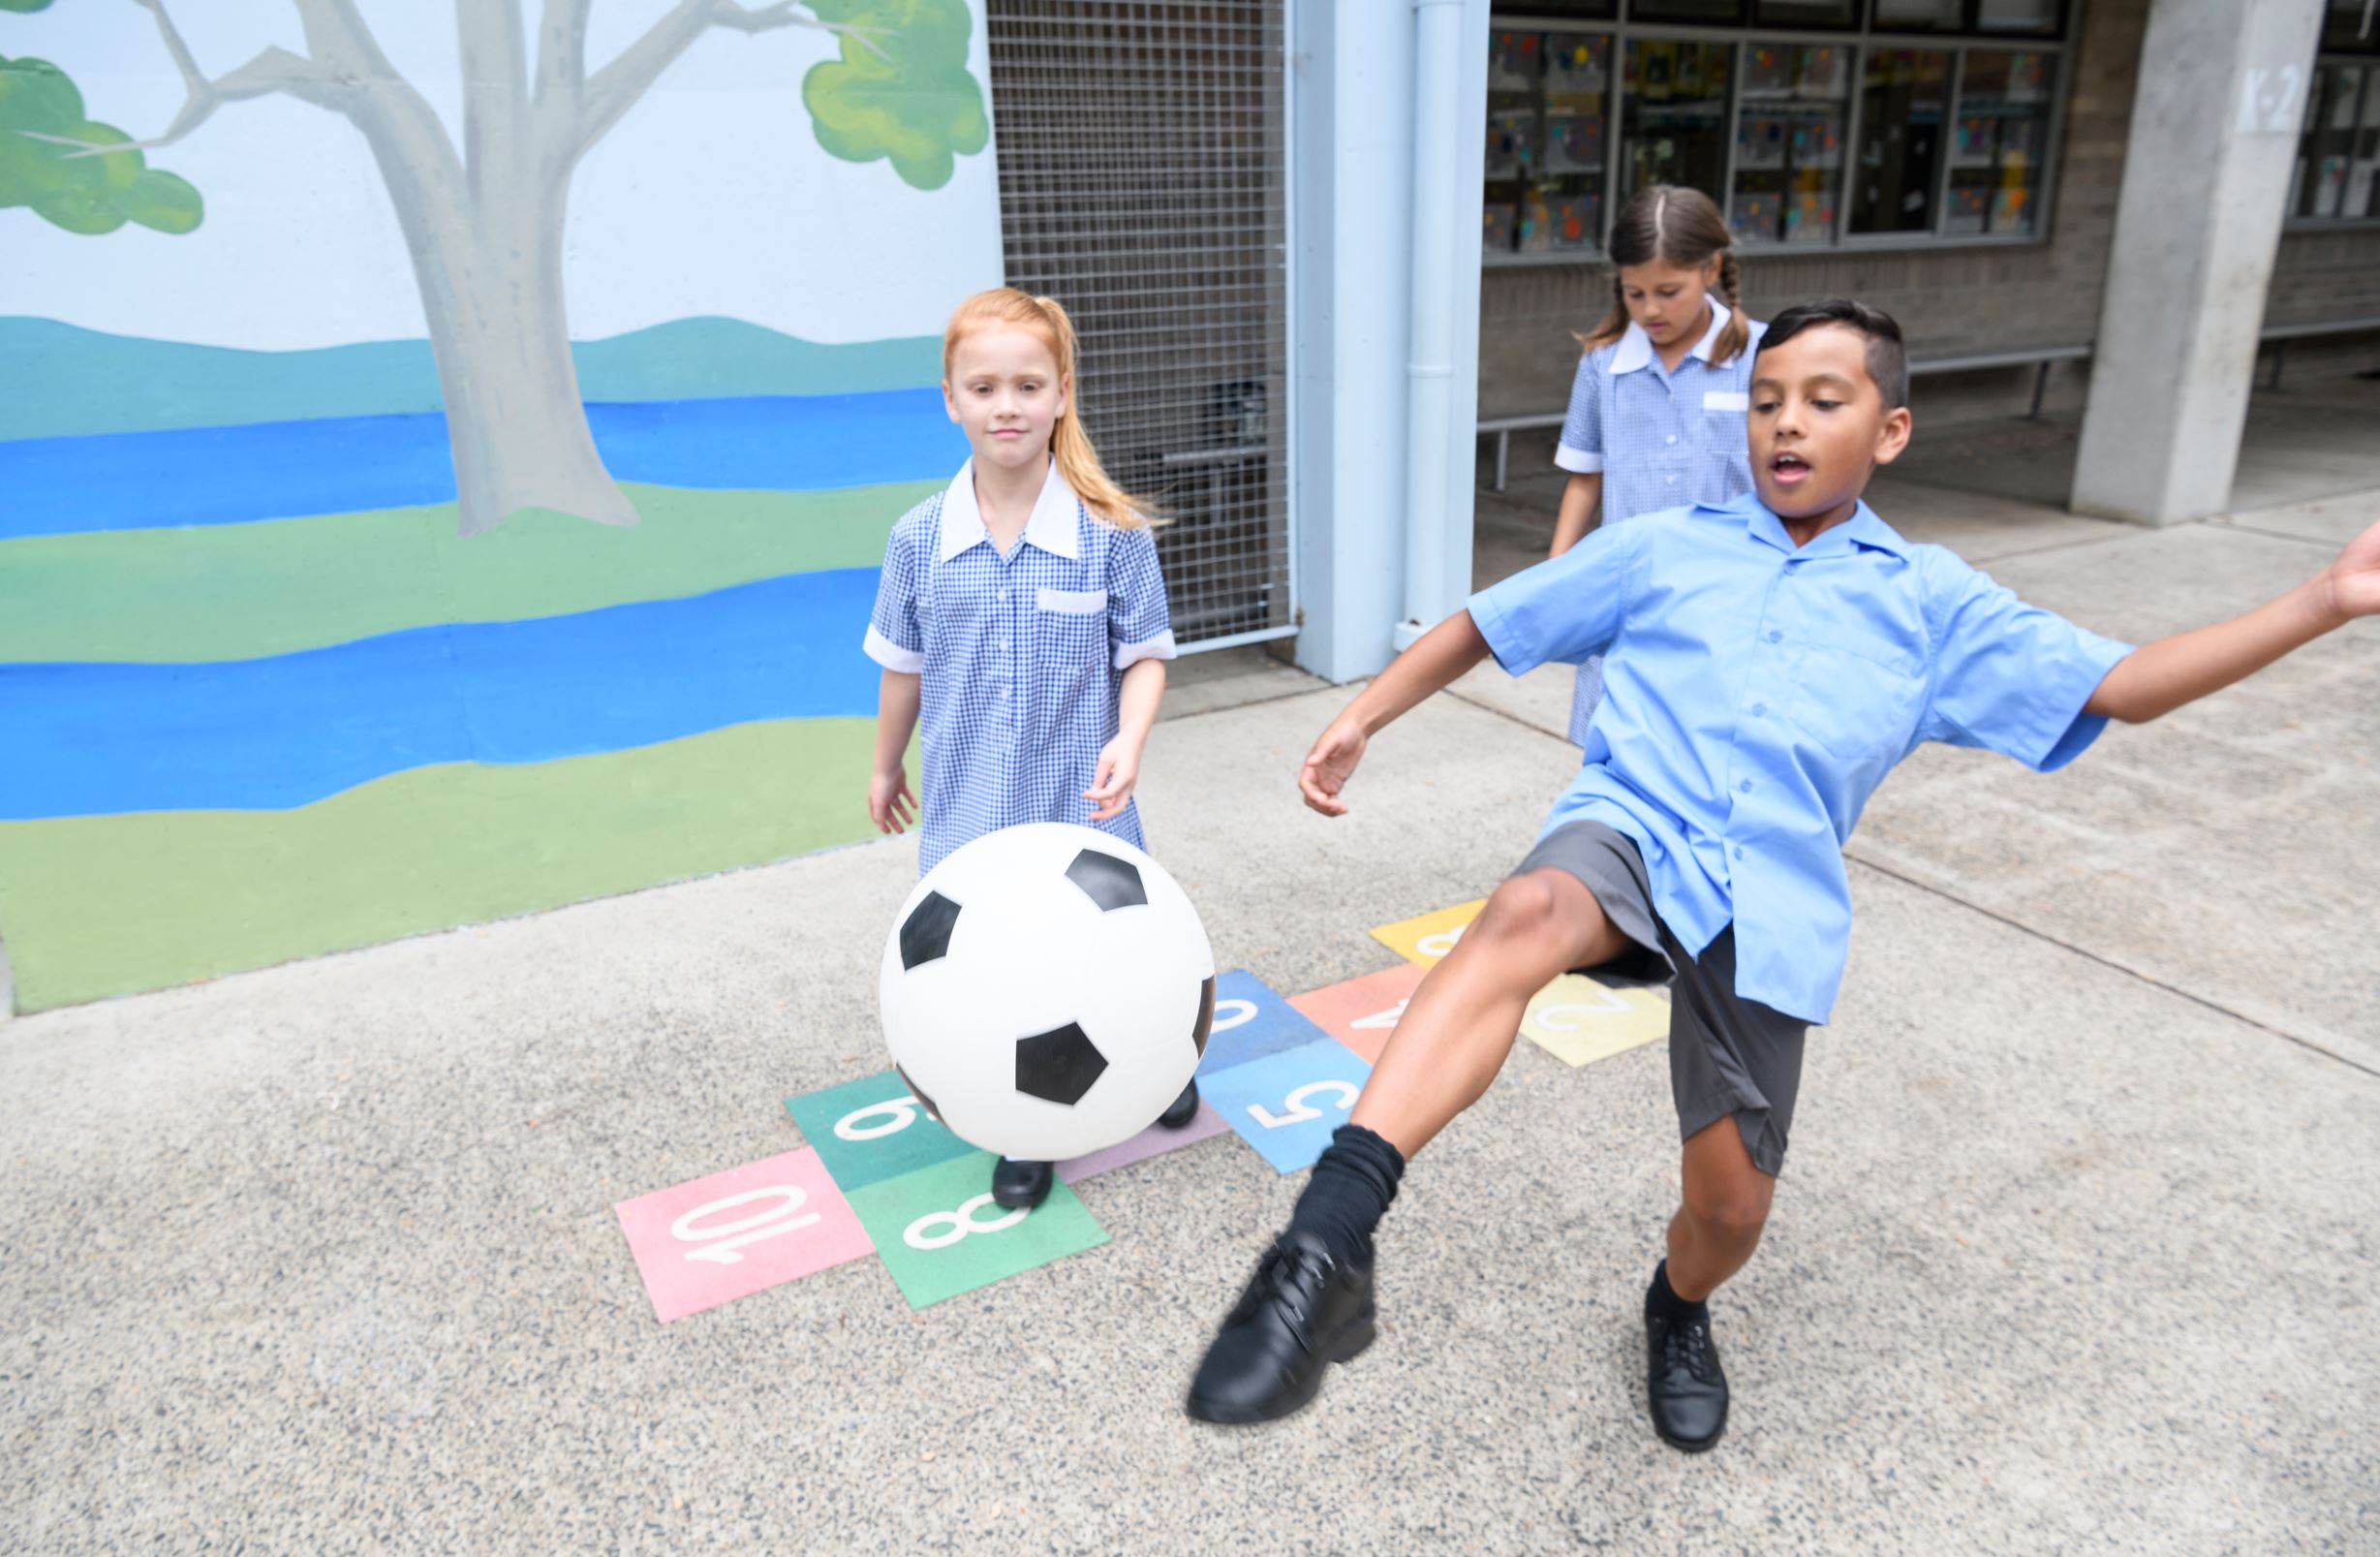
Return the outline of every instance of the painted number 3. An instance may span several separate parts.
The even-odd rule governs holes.
[[[1284,1100],[1285,1112],[1277,1115],[1261,1105],[1247,1105],[1248,1113],[1266,1129],[1277,1129],[1290,1124],[1323,1117],[1320,1110],[1309,1105],[1307,1099],[1328,1093],[1337,1095],[1333,1106],[1342,1111],[1349,1109],[1359,1094],[1359,1087],[1346,1080],[1329,1079],[1307,1083],[1290,1092]]]
[[[933,1251],[950,1246],[973,1234],[995,1232],[1013,1227],[1029,1215],[1030,1208],[1012,1209],[990,1221],[977,1221],[975,1213],[993,1202],[989,1192],[973,1197],[960,1204],[955,1210],[931,1213],[912,1222],[904,1232],[904,1240],[910,1247],[922,1251]],[[929,1233],[926,1229],[937,1224],[943,1225],[946,1230]]]
[[[795,1214],[806,1203],[807,1192],[797,1186],[770,1186],[738,1193],[695,1208],[675,1218],[669,1229],[674,1239],[704,1245],[686,1253],[685,1259],[729,1265],[743,1261],[738,1248],[820,1223],[819,1213]],[[771,1199],[780,1202],[766,1211],[717,1226],[698,1228],[695,1224],[714,1214]]]

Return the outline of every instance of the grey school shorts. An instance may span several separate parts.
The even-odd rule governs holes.
[[[1731,1115],[1753,1164],[1773,1177],[1780,1173],[1800,1078],[1807,1023],[1736,993],[1733,926],[1728,927],[1697,957],[1687,953],[1654,912],[1646,870],[1633,840],[1599,822],[1574,822],[1545,836],[1514,871],[1515,876],[1545,868],[1559,869],[1587,885],[1610,919],[1635,946],[1603,968],[1628,976],[1671,982],[1670,1073],[1682,1141]]]

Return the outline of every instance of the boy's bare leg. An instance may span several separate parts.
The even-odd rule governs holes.
[[[1668,1226],[1668,1281],[1675,1293],[1689,1302],[1700,1302],[1746,1262],[1759,1243],[1772,1203],[1776,1180],[1753,1165],[1733,1117],[1720,1119],[1685,1142],[1682,1163],[1682,1205]]]
[[[1498,888],[1473,925],[1416,990],[1353,1109],[1310,1176],[1287,1230],[1264,1257],[1192,1378],[1187,1409],[1196,1419],[1250,1423],[1283,1417],[1312,1400],[1329,1363],[1348,1361],[1371,1344],[1375,1334],[1371,1233],[1394,1194],[1406,1161],[1484,1092],[1508,1055],[1528,1000],[1551,979],[1571,968],[1610,959],[1627,946],[1586,886],[1565,872],[1548,868],[1513,878]]]
[[[1374,1131],[1408,1160],[1488,1088],[1510,1051],[1528,1002],[1546,983],[1565,971],[1613,959],[1629,946],[1584,883],[1561,869],[1540,869],[1503,882],[1450,953],[1428,974],[1411,998],[1351,1113],[1349,1123]]]

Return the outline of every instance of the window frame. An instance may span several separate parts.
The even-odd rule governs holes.
[[[2364,115],[2372,111],[2380,96],[2380,54],[2328,49],[2318,53],[2312,66],[2315,73],[2335,69],[2361,70],[2363,78],[2352,135],[2362,132]],[[2375,190],[2367,214],[2357,216],[2300,215],[2294,211],[2284,212],[2282,234],[2353,233],[2380,230],[2380,189]],[[2292,159],[2304,157],[2307,141],[2322,131],[2321,125],[2301,128]],[[2319,106],[2314,78],[2309,75],[2307,113],[2310,118]]]
[[[1746,50],[1754,45],[1828,47],[1848,49],[1850,81],[1844,119],[1844,159],[1834,234],[1825,242],[1746,242],[1738,250],[1747,258],[1789,258],[1901,251],[2024,247],[2048,243],[2055,237],[2058,169],[2074,83],[2072,66],[2084,0],[2060,0],[2058,34],[1956,31],[1874,31],[1872,0],[1860,0],[1860,24],[1854,28],[1763,27],[1753,23],[1640,22],[1632,19],[1633,4],[1623,3],[1618,19],[1598,20],[1531,11],[1523,2],[1492,14],[1494,31],[1592,34],[1607,40],[1609,62],[1599,231],[1592,245],[1572,250],[1482,254],[1483,268],[1494,269],[1606,264],[1611,227],[1621,205],[1626,50],[1632,40],[1723,44],[1731,47],[1720,208],[1732,231]],[[2034,232],[2023,234],[1943,234],[1951,171],[1951,139],[1968,50],[2053,55],[2055,71],[2036,195],[2040,213]],[[1931,229],[1924,233],[1852,234],[1850,224],[1862,117],[1864,76],[1871,50],[1879,48],[1927,50],[1951,54],[1943,149],[1933,173]],[[2307,219],[2323,232],[2366,225],[2360,219]],[[1980,0],[1963,0],[1963,16],[1972,21]],[[1746,0],[1739,14],[1756,16],[1756,6]]]

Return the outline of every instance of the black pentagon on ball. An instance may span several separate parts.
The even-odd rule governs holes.
[[[1015,1046],[1015,1088],[1020,1094],[1069,1106],[1079,1102],[1105,1071],[1108,1061],[1078,1024],[1070,1023],[1059,1029],[1019,1040]]]
[[[901,925],[898,938],[904,971],[913,970],[923,963],[939,959],[946,954],[951,934],[961,909],[959,904],[937,891],[930,891],[912,910]]]
[[[1148,898],[1140,874],[1134,864],[1128,860],[1097,850],[1083,849],[1065,872],[1103,912],[1147,904]]]
[[[1192,1039],[1197,1053],[1202,1059],[1211,1034],[1216,1002],[1215,979],[1211,976],[1202,982],[1199,1007],[1194,1022]]]

